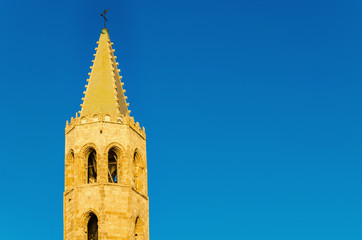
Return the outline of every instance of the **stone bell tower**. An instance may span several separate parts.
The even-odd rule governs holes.
[[[86,88],[81,111],[65,126],[65,180],[64,203],[64,240],[149,240],[149,205],[147,189],[146,133],[130,114],[126,100],[125,92],[112,46],[110,41],[108,29],[104,28],[101,33],[98,45]]]

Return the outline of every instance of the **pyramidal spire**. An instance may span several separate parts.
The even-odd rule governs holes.
[[[121,82],[122,76],[118,75],[120,71],[117,67],[118,64],[115,59],[114,52],[112,48],[113,43],[111,43],[109,36],[108,29],[104,28],[101,33],[96,50],[95,58],[93,61],[93,65],[89,74],[88,85],[87,84],[84,98],[82,98],[83,102],[80,114],[81,117],[86,116],[100,114],[107,114],[111,116],[119,115],[128,116],[130,112],[127,108],[128,104],[126,101],[127,97],[124,95],[125,91],[123,88],[123,83]]]

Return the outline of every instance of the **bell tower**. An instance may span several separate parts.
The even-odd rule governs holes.
[[[147,190],[146,132],[130,115],[127,100],[119,72],[118,67],[110,39],[108,29],[104,28],[101,33],[96,50],[95,56],[84,95],[81,111],[71,118],[70,122],[67,121],[65,131],[65,180],[64,203],[64,240],[149,240],[149,204]]]

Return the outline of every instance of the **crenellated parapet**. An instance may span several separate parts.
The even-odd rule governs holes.
[[[121,115],[112,115],[101,113],[96,114],[92,116],[90,115],[81,117],[77,112],[75,117],[72,117],[70,121],[66,121],[65,134],[66,134],[71,131],[75,127],[81,125],[92,124],[101,122],[106,123],[110,123],[123,125],[127,125],[130,127],[142,137],[146,140],[145,128],[140,126],[139,122],[135,122],[134,117],[127,116]]]

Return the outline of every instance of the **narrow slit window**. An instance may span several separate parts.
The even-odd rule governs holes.
[[[97,182],[97,164],[96,157],[96,153],[94,150],[89,154],[88,159],[88,183],[93,183]]]
[[[141,240],[142,238],[142,228],[141,224],[140,219],[141,218],[137,217],[135,223],[134,238],[136,240]]]
[[[117,156],[115,152],[111,150],[110,150],[108,154],[108,181],[112,183],[117,183],[118,179],[117,172]]]

